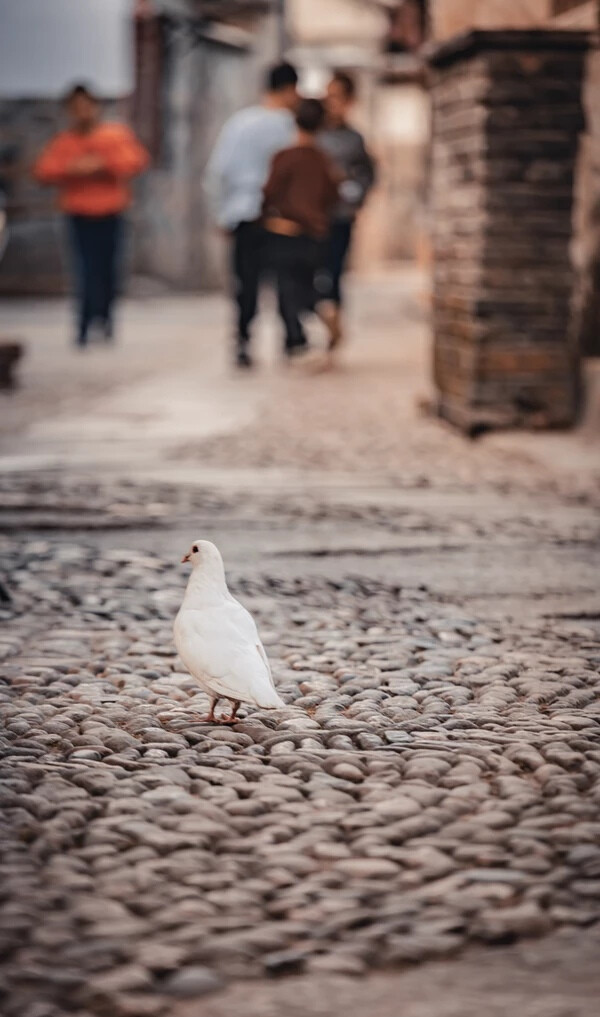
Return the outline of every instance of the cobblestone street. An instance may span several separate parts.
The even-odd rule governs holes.
[[[281,1017],[396,1017],[506,1017],[591,1017],[597,1013],[600,898],[600,483],[596,413],[597,378],[589,375],[590,415],[573,434],[493,434],[471,443],[423,411],[430,369],[424,281],[409,272],[355,283],[351,303],[351,340],[339,370],[310,376],[278,366],[274,313],[268,304],[258,341],[262,365],[250,378],[231,375],[226,362],[227,308],[222,298],[129,300],[124,312],[122,348],[77,354],[67,348],[63,303],[13,304],[5,327],[28,343],[22,389],[3,398],[0,533],[6,599],[0,604],[2,823],[2,1011],[8,1017]],[[267,712],[243,707],[232,729],[197,723],[209,703],[176,657],[171,630],[188,575],[179,558],[196,536],[215,540],[224,555],[230,587],[256,617],[286,708]]]

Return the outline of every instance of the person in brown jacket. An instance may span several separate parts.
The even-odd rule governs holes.
[[[270,174],[264,188],[263,221],[268,236],[269,260],[277,279],[279,310],[285,326],[285,354],[291,357],[303,354],[309,349],[301,319],[303,313],[315,310],[320,298],[315,283],[319,268],[323,265],[333,209],[338,201],[338,175],[328,157],[317,147],[316,137],[325,120],[324,105],[318,99],[305,99],[300,102],[296,115],[297,135],[295,144],[279,152],[272,161]]]

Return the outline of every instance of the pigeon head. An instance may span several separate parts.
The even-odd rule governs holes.
[[[206,540],[196,540],[186,554],[182,557],[182,563],[191,563],[194,568],[211,567],[220,567],[222,570],[222,559],[219,551],[215,545],[211,542]]]

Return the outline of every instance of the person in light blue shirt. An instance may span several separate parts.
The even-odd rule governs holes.
[[[264,235],[260,222],[264,187],[273,156],[291,143],[295,133],[293,112],[298,102],[296,70],[289,64],[283,63],[272,68],[267,75],[267,88],[262,103],[235,113],[224,125],[208,163],[205,184],[216,221],[232,238],[232,269],[237,310],[236,363],[241,367],[250,367],[252,363],[249,351],[250,327],[256,313],[259,287],[264,261]]]

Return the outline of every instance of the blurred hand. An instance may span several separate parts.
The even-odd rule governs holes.
[[[101,156],[94,153],[87,153],[75,160],[69,167],[69,174],[75,176],[92,176],[103,171],[105,167]]]

